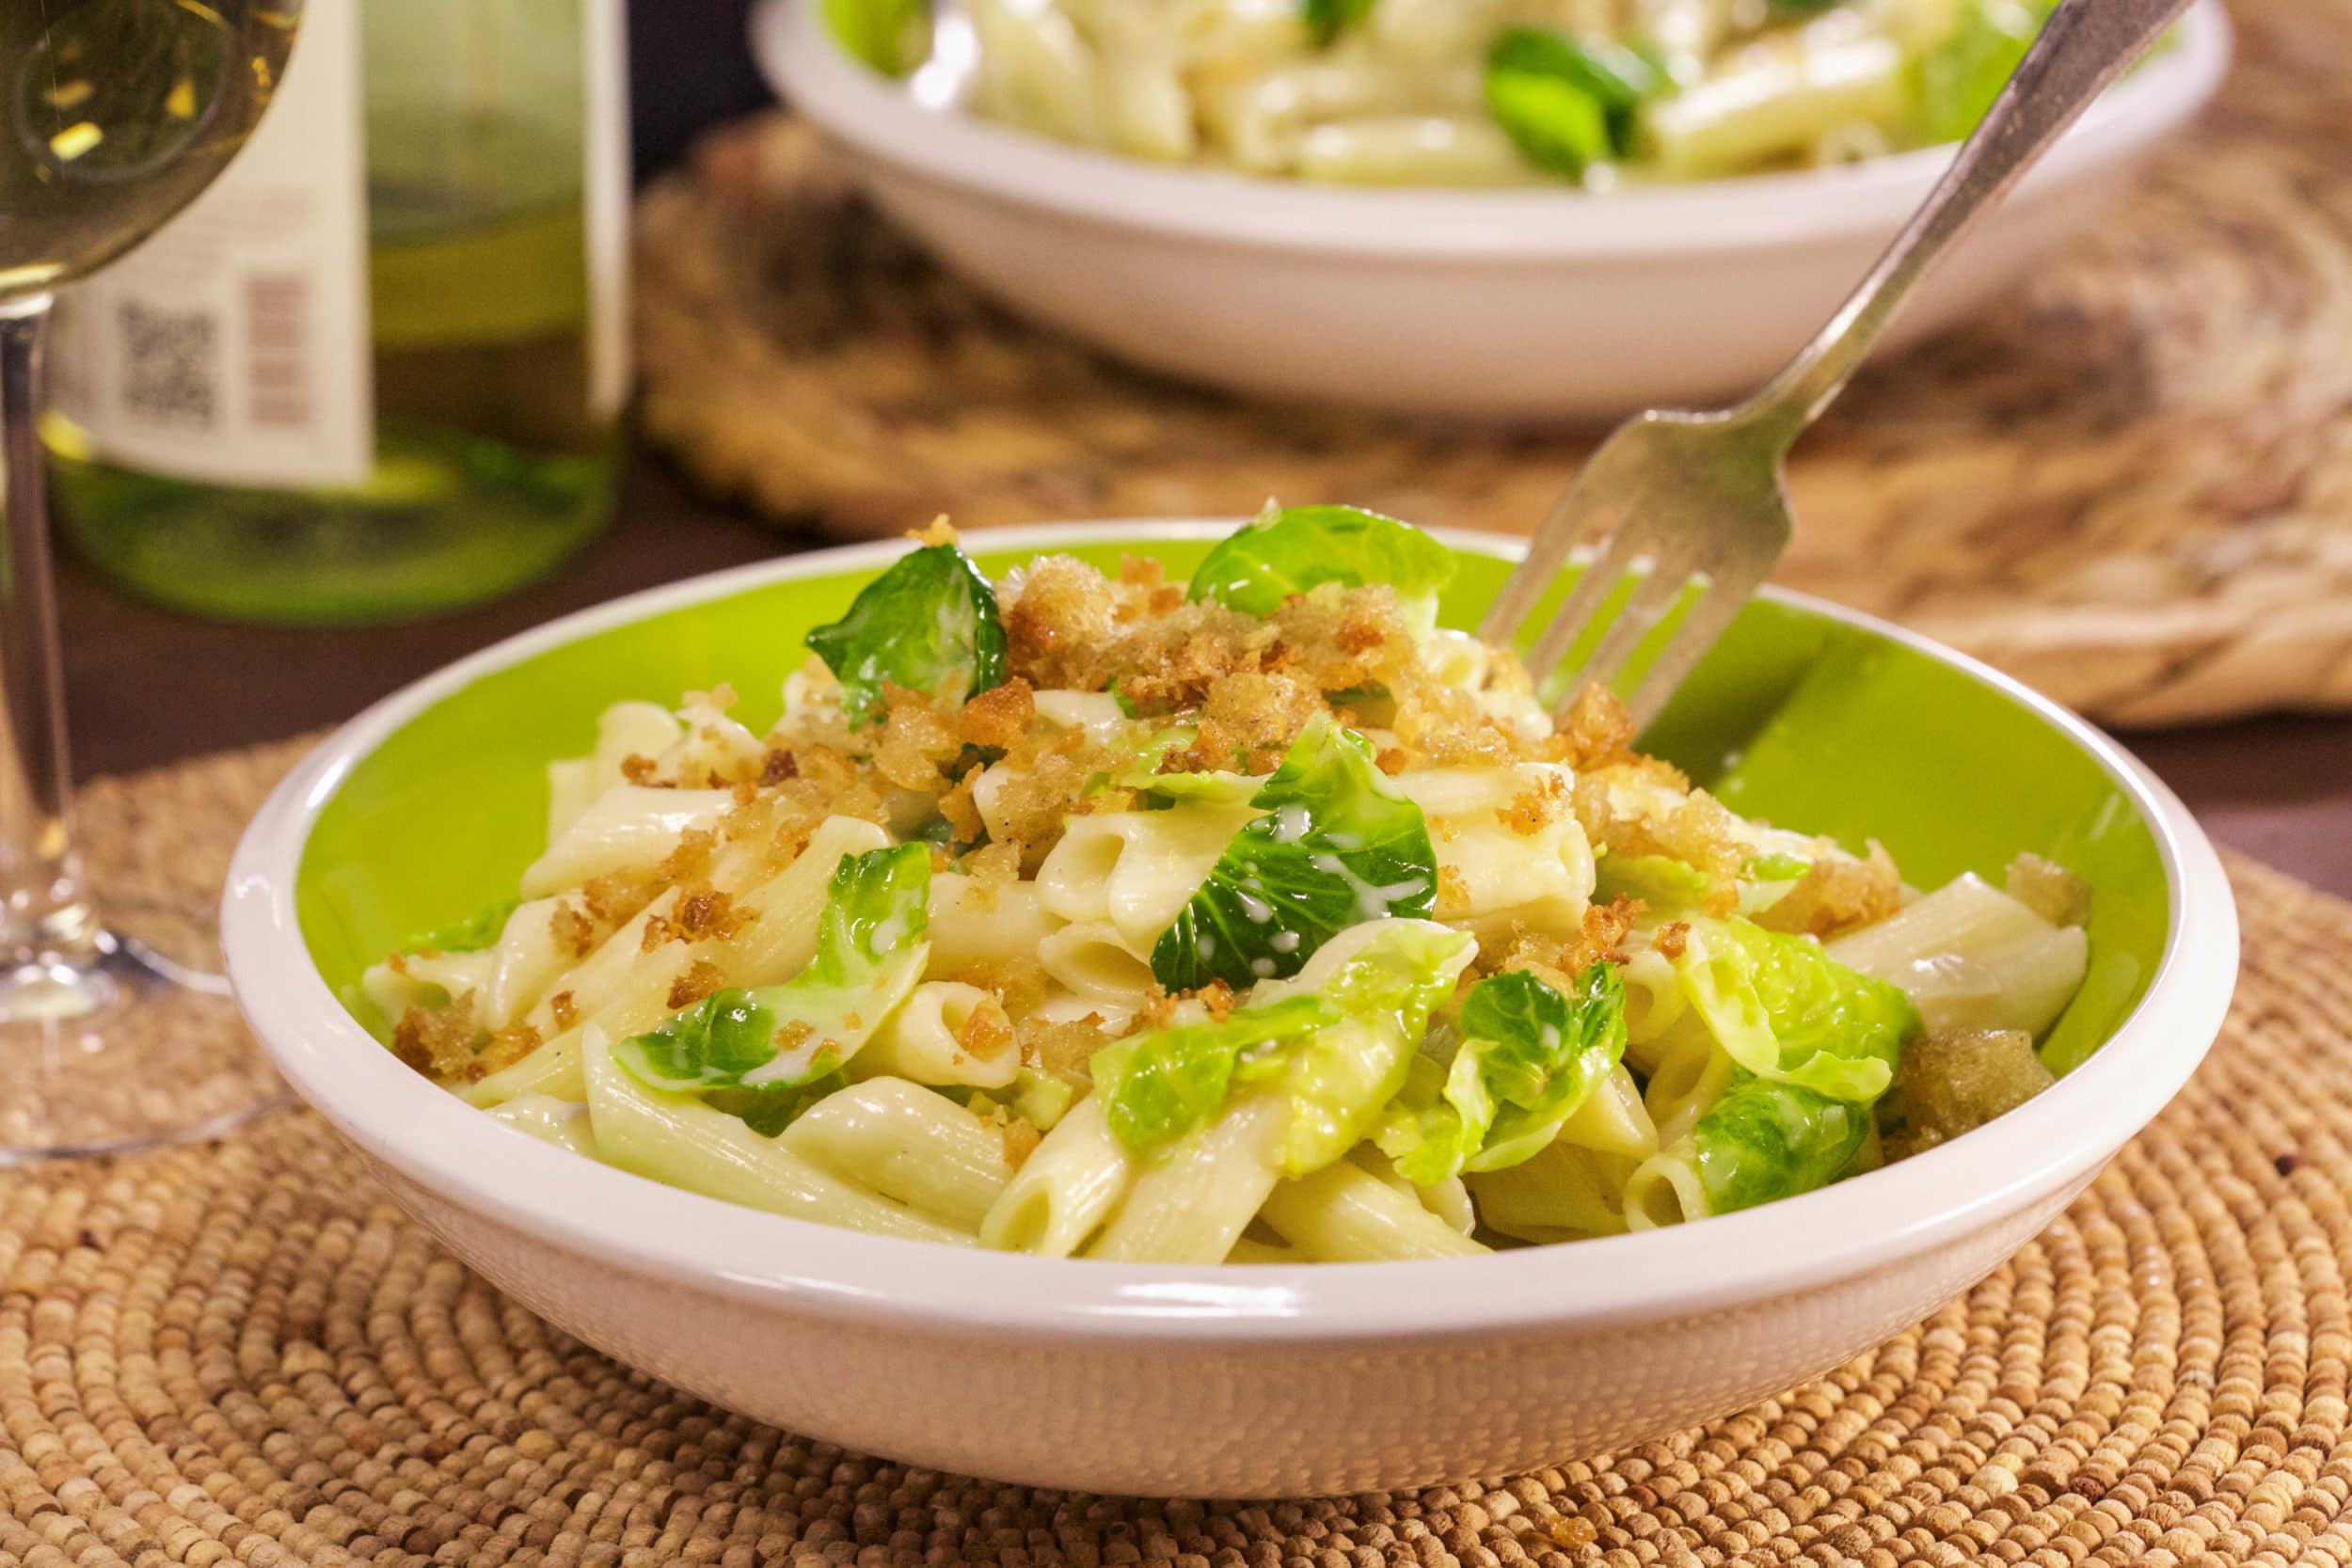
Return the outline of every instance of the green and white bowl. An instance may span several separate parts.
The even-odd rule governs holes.
[[[1775,592],[1749,608],[1645,740],[1741,812],[1849,839],[1878,837],[1922,885],[2035,850],[2080,872],[2094,888],[2090,978],[2051,1039],[2052,1055],[2081,1064],[2041,1098],[1954,1143],[1820,1192],[1679,1228],[1450,1261],[1200,1269],[979,1254],[820,1227],[659,1185],[541,1144],[465,1105],[395,1061],[337,1002],[339,990],[400,940],[507,893],[538,848],[546,761],[584,750],[605,705],[732,682],[755,728],[771,719],[806,630],[834,617],[900,545],[832,550],[691,580],[569,617],[485,651],[377,705],[326,741],[278,788],[239,846],[223,911],[231,977],[253,1027],[293,1085],[340,1129],[400,1200],[488,1279],[576,1336],[695,1395],[819,1438],[941,1469],[1096,1492],[1263,1497],[1387,1489],[1518,1469],[1640,1440],[1734,1408],[1836,1366],[1976,1281],[2043,1227],[2184,1084],[2217,1034],[2237,972],[2232,895],[2209,840],[2145,768],[2081,721],[1959,654],[1846,610]],[[1049,548],[1112,564],[1122,552],[1159,555],[1181,577],[1231,522],[1114,523],[993,531],[975,541],[991,574]],[[1511,564],[1506,542],[1451,537],[1462,568],[1443,605],[1448,623],[1469,626]]]

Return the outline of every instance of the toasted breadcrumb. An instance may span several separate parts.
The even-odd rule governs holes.
[[[925,529],[909,531],[905,537],[922,546],[952,545],[959,542],[959,535],[951,525],[948,515],[939,514]]]
[[[1088,677],[1096,668],[1102,651],[1115,637],[1114,597],[1110,584],[1092,567],[1069,556],[1049,556],[1031,563],[1002,612],[1008,641],[1008,662],[1010,672],[1030,681],[1035,689],[1098,689],[1103,682]]]
[[[733,937],[756,918],[756,911],[737,908],[732,895],[704,883],[682,889],[674,922],[680,941],[723,941]]]
[[[955,841],[960,844],[975,844],[986,838],[987,828],[971,796],[979,773],[975,770],[957,783],[938,802],[938,808]]]
[[[1025,1119],[1015,1118],[1007,1122],[1001,1130],[1007,1161],[1016,1170],[1023,1166],[1041,1144],[1043,1135],[1034,1125]]]
[[[885,714],[870,760],[875,773],[888,784],[906,790],[934,793],[946,787],[944,767],[960,756],[963,743],[955,719],[941,710],[928,696],[885,681],[883,695]]]
[[[696,851],[691,844],[683,843],[651,873],[614,873],[590,879],[574,892],[580,912],[593,925],[598,937],[620,927],[657,895],[675,864],[683,876],[700,870]]]
[[[1017,1023],[1024,1022],[1050,993],[1052,982],[1036,959],[1022,956],[971,964],[946,977],[990,992],[1005,1014]]]
[[[1620,810],[1609,785],[1616,765],[1578,775],[1572,800],[1573,809],[1592,841],[1613,854],[1633,857],[1661,856],[1687,863],[1709,879],[1710,890],[1704,906],[1706,913],[1719,917],[1731,913],[1738,905],[1737,879],[1752,854],[1733,815],[1704,790],[1692,790],[1670,808],[1657,812]]]
[[[1025,736],[987,775],[996,783],[992,803],[995,835],[1021,845],[1025,873],[1031,875],[1061,837],[1067,816],[1088,813],[1097,804],[1089,794],[1090,783],[1120,763],[1119,755],[1076,730],[1051,730]],[[969,775],[941,800],[941,810],[964,842],[990,831],[969,796],[977,780]]]
[[[2005,891],[2056,927],[2080,926],[2089,919],[2090,909],[2090,888],[2081,877],[2028,850],[2011,860],[2005,877]]]
[[[696,957],[686,970],[675,978],[667,997],[667,1006],[674,1011],[693,1006],[723,988],[725,979],[716,964],[707,958]]]
[[[439,1008],[424,1008],[413,1006],[405,1008],[394,1026],[392,1045],[396,1055],[414,1069],[442,1081],[475,1082],[486,1072],[475,1050],[481,1035],[474,1022],[475,997],[468,990]]]
[[[1888,1159],[1905,1158],[1979,1127],[2050,1087],[2057,1080],[2035,1053],[2031,1037],[2021,1031],[1954,1031],[1929,1037],[1906,1045],[1893,1085],[1880,1107],[1881,1121],[1888,1130],[1884,1148]]]
[[[1100,1014],[1089,1014],[1077,1020],[1048,1022],[1033,1018],[1018,1021],[1015,1028],[1022,1062],[1039,1070],[1062,1075],[1084,1074],[1093,1054],[1112,1040]]]
[[[966,855],[959,867],[972,879],[977,888],[990,895],[1019,880],[1024,849],[1018,842],[992,842]]]
[[[551,1018],[559,1029],[569,1029],[578,1019],[578,1009],[574,992],[567,989],[552,995],[548,1001]]]
[[[584,958],[597,944],[598,925],[587,913],[567,899],[559,899],[550,914],[550,933],[560,951],[576,959]]]
[[[656,869],[656,878],[662,882],[684,881],[700,876],[707,869],[716,842],[716,834],[709,830],[689,829],[682,835],[679,843]]]
[[[992,996],[974,1006],[954,1037],[959,1050],[966,1055],[982,1060],[993,1060],[1016,1045],[1014,1028],[1001,1002]]]
[[[493,1032],[478,1055],[469,1076],[478,1079],[524,1060],[544,1043],[539,1031],[528,1023],[517,1022]]]
[[[1034,689],[1027,680],[1016,674],[999,686],[971,697],[958,717],[961,739],[969,744],[999,751],[1009,751],[1025,736],[1035,718]]]
[[[1569,784],[1559,773],[1545,773],[1539,781],[1515,797],[1501,814],[1502,820],[1515,832],[1528,836],[1538,834],[1559,820],[1568,810]]]
[[[1675,921],[1663,924],[1656,933],[1653,942],[1655,950],[1669,960],[1680,959],[1687,948],[1691,928],[1687,922]]]
[[[1577,979],[1595,963],[1606,962],[1621,966],[1629,961],[1628,940],[1645,911],[1641,901],[1621,895],[1608,903],[1586,906],[1577,936],[1565,942],[1551,935],[1514,925],[1497,940],[1484,943],[1478,958],[1465,974],[1485,976],[1515,970],[1529,971],[1565,993],[1573,990]]]
[[[1466,880],[1458,867],[1453,864],[1440,864],[1438,868],[1435,912],[1438,919],[1461,918],[1470,909],[1470,891]]]
[[[1905,901],[1899,871],[1881,844],[1869,841],[1867,858],[1860,859],[1834,850],[1820,855],[1783,898],[1756,916],[1757,924],[1773,930],[1811,935],[1827,940],[1857,927],[1883,919],[1900,911]]]
[[[1192,994],[1204,1005],[1214,1022],[1223,1022],[1239,1003],[1239,999],[1230,984],[1221,979],[1214,979]]]
[[[1570,973],[1580,973],[1594,962],[1606,961],[1621,965],[1629,961],[1626,943],[1645,909],[1640,900],[1621,895],[1605,905],[1589,905],[1582,915],[1579,937],[1563,948],[1560,966]]]
[[[653,757],[632,752],[623,758],[620,770],[624,780],[631,784],[644,785],[652,783],[658,765]]]
[[[1564,745],[1562,759],[1580,771],[1627,761],[1638,726],[1624,704],[1609,687],[1597,682],[1588,684],[1569,706],[1556,734]]]

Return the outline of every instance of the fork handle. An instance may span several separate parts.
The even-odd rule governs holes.
[[[1977,131],[1968,138],[1929,198],[1824,328],[1765,388],[1732,414],[1786,449],[1831,403],[1869,352],[1921,277],[1999,199],[2100,94],[2185,11],[2193,0],[2062,0]]]

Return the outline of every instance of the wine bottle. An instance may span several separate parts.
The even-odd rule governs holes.
[[[87,558],[136,591],[181,608],[240,618],[326,622],[397,618],[487,599],[543,575],[598,531],[611,515],[619,455],[615,426],[627,388],[625,304],[627,147],[622,0],[311,0],[273,114],[214,187],[124,263],[64,294],[51,364],[55,410],[44,428],[60,527]]]

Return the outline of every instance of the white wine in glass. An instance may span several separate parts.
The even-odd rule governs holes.
[[[206,908],[163,905],[122,911],[136,938],[111,925],[91,903],[74,847],[39,420],[41,345],[53,289],[103,266],[153,233],[217,177],[266,113],[294,41],[303,0],[0,0],[0,525],[7,536],[0,593],[0,1164],[132,1149],[215,1132],[277,1099],[281,1092],[245,1036],[211,961]]]

